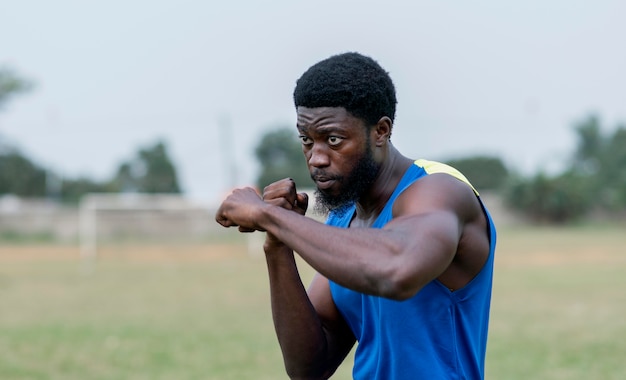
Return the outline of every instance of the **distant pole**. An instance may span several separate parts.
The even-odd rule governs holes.
[[[62,188],[62,178],[54,173],[51,169],[47,168],[45,171],[45,179],[46,199],[53,201],[59,201]]]
[[[79,236],[80,252],[82,264],[82,269],[85,274],[89,274],[93,273],[95,263],[95,259],[97,255],[97,206],[95,196],[87,194],[81,197],[79,205]]]
[[[236,148],[233,137],[233,129],[231,120],[229,114],[223,114],[219,119],[218,128],[219,126],[220,146],[222,165],[222,169],[225,173],[225,182],[229,190],[237,186],[238,184],[238,168],[236,160],[235,148]]]

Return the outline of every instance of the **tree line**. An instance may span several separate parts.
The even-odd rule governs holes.
[[[598,213],[610,217],[626,217],[626,126],[619,124],[611,132],[607,132],[596,115],[591,115],[573,125],[577,143],[575,149],[571,152],[565,169],[556,174],[540,172],[528,177],[515,176],[510,179],[505,194],[508,205],[536,220],[558,223],[568,222],[586,217],[591,213]]]
[[[599,213],[609,217],[626,217],[626,126],[617,125],[612,132],[606,132],[597,116],[592,115],[573,125],[573,130],[577,138],[577,145],[568,158],[564,171],[554,174],[539,172],[529,176],[525,176],[508,167],[501,158],[492,156],[475,156],[441,161],[460,170],[479,191],[488,191],[498,193],[502,196],[507,206],[534,221],[559,224],[572,222],[586,217],[593,213]],[[280,178],[291,177],[298,183],[312,185],[305,162],[302,157],[301,148],[292,127],[280,127],[265,133],[255,151],[256,157],[261,166],[261,171],[256,184],[259,189]]]
[[[536,221],[552,223],[567,223],[587,217],[593,212],[611,216],[626,216],[626,126],[619,124],[610,131],[602,125],[598,116],[591,115],[572,125],[576,138],[576,146],[566,159],[565,169],[557,173],[538,172],[531,175],[522,175],[506,165],[502,158],[491,156],[475,156],[441,161],[460,169],[479,191],[499,192],[510,208]],[[52,196],[64,202],[75,203],[85,194],[91,192],[121,192],[180,193],[176,169],[168,154],[165,142],[159,140],[153,145],[142,148],[129,160],[121,164],[112,178],[102,181],[97,181],[87,178],[62,178],[32,161],[17,149],[3,142],[0,135],[0,194],[13,194],[26,197]],[[256,185],[261,189],[277,179],[290,177],[303,187],[314,186],[302,155],[301,146],[292,127],[278,127],[266,131],[254,151],[261,168]],[[0,67],[0,108],[11,98],[32,88],[32,84],[9,69]]]
[[[109,179],[98,181],[87,177],[71,178],[65,178],[46,168],[32,161],[16,148],[4,146],[0,152],[0,194],[11,194],[23,197],[36,198],[50,198],[64,203],[75,204],[79,202],[82,196],[88,193],[107,193],[130,192],[153,193],[181,193],[175,167],[168,155],[166,144],[162,141],[158,141],[154,144],[140,149],[133,158],[120,164],[115,174]]]

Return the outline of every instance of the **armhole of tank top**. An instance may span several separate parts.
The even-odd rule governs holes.
[[[486,221],[486,227],[489,244],[489,251],[488,256],[478,273],[464,286],[450,294],[456,293],[471,286],[471,284],[475,282],[478,277],[482,276],[486,269],[493,261],[493,257],[495,252],[496,234],[495,227],[492,218],[482,200],[479,193],[464,175],[459,171],[453,167],[439,162],[422,159],[419,159],[414,162],[416,166],[420,167],[425,171],[427,175],[439,173],[450,175],[469,186],[473,191]],[[437,283],[449,291],[442,283],[436,280]]]
[[[444,173],[452,176],[469,186],[473,191],[481,208],[482,212],[485,217],[487,224],[487,232],[489,240],[490,252],[490,256],[495,244],[495,227],[492,219],[478,192],[467,178],[459,171],[455,168],[445,164],[434,161],[431,161],[423,159],[419,159],[414,162],[416,166],[421,167],[428,175],[438,173]]]

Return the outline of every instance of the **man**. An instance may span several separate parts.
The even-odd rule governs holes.
[[[288,374],[291,378],[322,379],[330,377],[358,340],[353,372],[354,379],[483,379],[492,280],[495,233],[494,226],[477,193],[459,172],[443,164],[406,158],[390,143],[396,103],[395,89],[389,75],[372,59],[356,53],[345,53],[328,58],[309,68],[298,81],[294,93],[298,129],[303,150],[312,178],[316,182],[318,203],[329,211],[327,222],[323,224],[304,216],[308,203],[306,194],[298,193],[292,180],[284,179],[266,187],[261,197],[253,188],[237,189],[223,202],[215,218],[224,227],[238,226],[241,231],[266,231],[265,251],[269,274],[273,320]],[[301,282],[294,258],[294,250],[317,271],[307,291]]]

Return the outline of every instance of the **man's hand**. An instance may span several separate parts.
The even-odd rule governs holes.
[[[265,187],[263,194],[263,200],[268,203],[285,208],[286,209],[295,211],[301,215],[305,214],[308,207],[308,197],[306,193],[297,193],[294,181],[290,178],[286,178],[273,183]]]
[[[258,211],[269,204],[294,211],[301,215],[305,215],[308,205],[308,197],[306,193],[297,194],[295,184],[292,179],[287,178],[268,185],[264,190],[263,199],[255,189],[248,187],[234,190],[222,203],[216,214],[216,221],[221,225],[225,227],[239,227],[239,232],[265,231],[258,224]],[[281,243],[268,233],[268,240],[275,240],[274,243]]]
[[[256,230],[263,231],[257,223],[258,212],[262,207],[266,207],[266,203],[261,198],[258,192],[254,188],[246,187],[247,188],[236,189],[223,201],[216,214],[216,222],[225,227],[233,227],[238,226],[240,232],[251,232]]]
[[[301,215],[305,215],[308,205],[308,195],[305,193],[297,193],[295,183],[290,177],[273,183],[265,187],[263,194],[263,200],[270,204],[294,211]],[[276,247],[283,244],[280,240],[277,239],[274,235],[267,233],[265,245],[266,250],[272,247]]]

